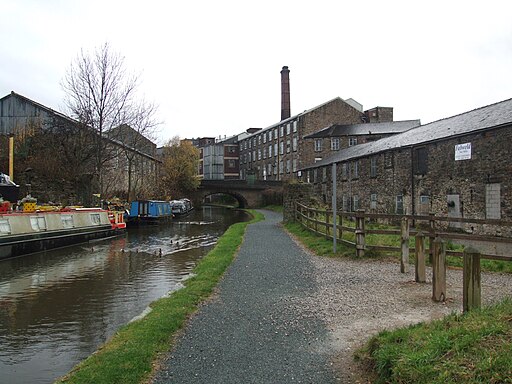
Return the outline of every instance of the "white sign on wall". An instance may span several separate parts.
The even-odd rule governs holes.
[[[463,143],[465,144],[461,144],[455,145],[455,161],[462,160],[466,160],[471,159],[471,143]]]

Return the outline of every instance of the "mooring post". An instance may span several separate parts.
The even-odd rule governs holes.
[[[356,227],[355,231],[356,239],[356,256],[361,258],[364,257],[365,242],[364,219],[364,210],[357,210],[356,213]]]
[[[400,269],[401,273],[407,273],[409,269],[409,222],[407,217],[402,217],[401,222],[401,254]]]
[[[419,283],[426,283],[426,277],[425,254],[425,237],[421,231],[417,233],[415,240],[415,281]]]
[[[476,308],[480,308],[481,304],[481,269],[480,262],[481,256],[478,251],[469,247],[464,250],[463,284],[463,312],[467,312]]]
[[[446,300],[446,257],[445,244],[438,236],[433,243],[432,278],[433,290],[433,294],[432,299],[437,302],[444,301]]]

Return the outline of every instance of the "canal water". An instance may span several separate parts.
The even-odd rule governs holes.
[[[72,367],[92,353],[122,326],[137,316],[141,315],[151,302],[179,288],[197,263],[212,247],[223,232],[233,223],[248,220],[248,215],[242,211],[210,207],[205,207],[195,210],[189,215],[162,226],[149,226],[130,229],[125,236],[4,261],[0,261],[0,382],[12,384],[20,383],[50,383],[70,371]]]

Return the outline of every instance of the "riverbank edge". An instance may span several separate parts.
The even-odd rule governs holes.
[[[228,267],[233,261],[244,238],[246,227],[250,224],[263,220],[265,215],[254,210],[246,210],[253,216],[252,220],[231,225],[219,239],[216,245],[197,265],[192,272],[194,276],[184,282],[184,288],[174,292],[168,297],[162,298],[150,304],[151,312],[142,319],[129,323],[118,330],[116,334],[85,360],[79,363],[66,375],[57,379],[54,383],[73,383],[77,384],[94,383],[98,384],[103,383],[143,383],[149,379],[158,361],[158,357],[172,348],[174,337],[183,327],[190,316],[197,310],[199,306],[209,298]]]

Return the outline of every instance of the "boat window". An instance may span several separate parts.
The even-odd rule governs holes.
[[[61,215],[61,220],[64,228],[72,228],[74,227],[73,222],[73,216],[71,215],[65,214],[67,215]]]
[[[101,222],[100,215],[99,213],[91,213],[90,215],[92,224],[95,225],[100,225]]]
[[[36,231],[45,230],[47,230],[45,217],[37,216],[31,216],[30,219],[32,229]]]
[[[10,225],[8,219],[0,219],[0,234],[9,234],[11,231]]]

